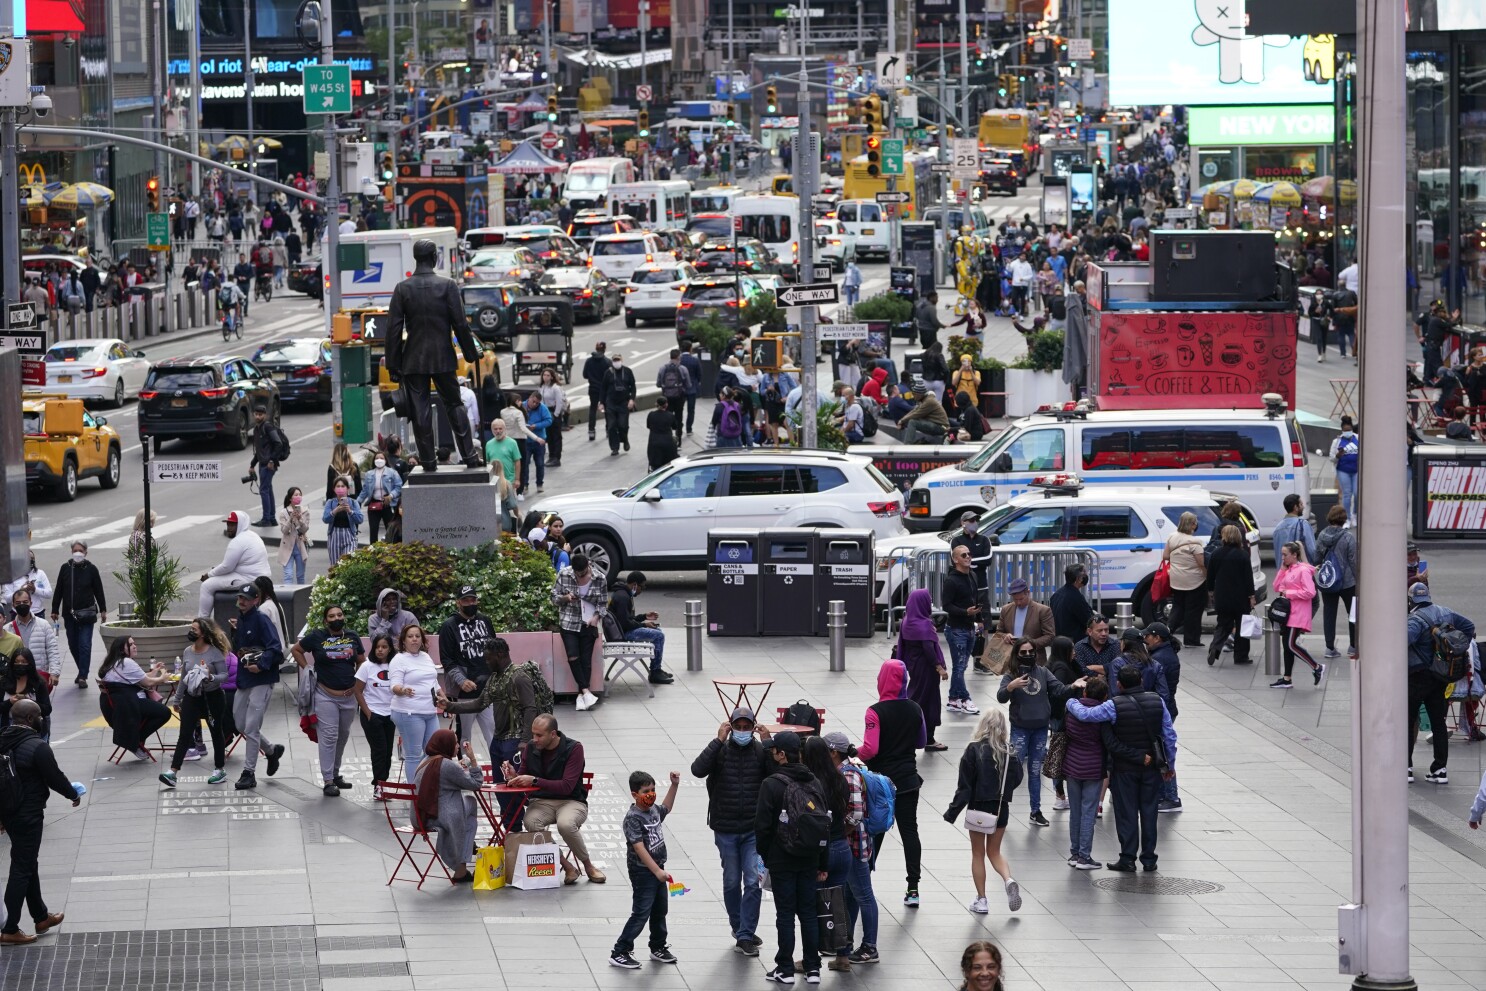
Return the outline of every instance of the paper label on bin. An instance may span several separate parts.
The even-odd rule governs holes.
[[[758,564],[740,564],[718,563],[710,566],[710,570],[714,573],[723,574],[758,574]]]
[[[780,575],[807,575],[811,573],[811,568],[809,565],[797,564],[772,564],[768,566],[772,571],[772,573]]]
[[[870,572],[866,565],[830,565],[829,572],[833,577],[856,576],[865,576]]]

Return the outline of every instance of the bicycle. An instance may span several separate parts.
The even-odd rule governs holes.
[[[272,299],[272,274],[271,270],[267,273],[259,272],[254,281],[254,300],[268,302]]]
[[[223,309],[221,319],[221,328],[224,341],[229,341],[234,332],[240,341],[243,336],[243,324],[242,303],[235,303],[231,307]]]

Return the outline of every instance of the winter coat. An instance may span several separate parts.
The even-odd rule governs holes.
[[[708,795],[707,823],[713,831],[720,834],[745,834],[753,832],[755,812],[758,806],[761,786],[765,778],[779,769],[758,739],[753,740],[746,746],[738,746],[730,737],[725,743],[713,738],[690,766],[694,777],[705,778]]]
[[[999,810],[1004,803],[1009,802],[1015,789],[1023,780],[1023,768],[1013,753],[999,753],[987,740],[971,741],[959,761],[957,787],[949,807],[944,814],[945,821],[953,823],[967,806],[982,804],[996,804]],[[1010,762],[1005,769],[1005,788],[1002,788],[1002,761]]]
[[[1271,585],[1274,596],[1282,596],[1291,601],[1291,607],[1286,624],[1288,628],[1309,632],[1312,627],[1312,603],[1317,594],[1314,582],[1315,567],[1301,561],[1280,569]]]

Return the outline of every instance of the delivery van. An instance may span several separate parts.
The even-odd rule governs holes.
[[[575,210],[590,209],[602,209],[607,212],[607,199],[612,186],[623,183],[633,183],[637,179],[633,161],[620,157],[599,157],[575,162],[568,169],[563,188],[562,201]]]
[[[798,225],[800,206],[798,198],[787,196],[761,195],[737,196],[733,201],[734,230],[739,238],[754,238],[762,242],[775,256],[779,264],[781,273],[792,279],[797,276],[799,258]],[[807,231],[807,236],[812,236],[814,231]]]
[[[685,227],[690,215],[690,184],[683,179],[613,184],[609,192],[609,211],[612,216],[627,215],[635,219],[644,231]]]
[[[415,267],[412,252],[415,241],[424,239],[433,240],[439,248],[435,270],[437,274],[458,280],[464,269],[459,260],[460,240],[458,232],[453,227],[421,227],[409,229],[367,231],[341,235],[339,241],[342,246],[362,244],[366,245],[366,268],[341,270],[341,291],[343,306],[347,308],[384,307],[390,303],[393,288],[413,273]]]

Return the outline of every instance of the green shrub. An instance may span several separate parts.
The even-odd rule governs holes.
[[[743,313],[745,325],[752,327],[757,325],[762,332],[783,332],[787,325],[786,316],[772,295],[762,295],[756,297],[745,306]]]
[[[161,626],[161,618],[167,610],[182,598],[185,567],[177,557],[171,555],[164,544],[156,541],[146,542],[140,534],[137,539],[131,538],[124,559],[125,571],[112,573],[115,579],[125,586],[134,600],[136,625],[142,628]]]
[[[860,321],[885,321],[891,324],[901,323],[911,319],[913,304],[905,298],[894,293],[884,292],[859,302],[852,309],[853,319]]]
[[[1044,330],[1031,335],[1027,353],[1012,364],[1011,368],[1041,371],[1058,371],[1063,367],[1064,335],[1062,331],[1052,330]]]
[[[845,436],[837,417],[841,413],[842,403],[835,400],[821,403],[817,407],[816,431],[817,435],[816,448],[823,450],[844,451],[848,448]],[[803,404],[796,411],[787,415],[790,425],[791,446],[800,448],[803,442],[802,419],[804,409]]]
[[[718,361],[734,336],[734,330],[713,318],[704,318],[687,323],[685,334],[696,340],[704,350],[712,354]]]
[[[983,339],[979,337],[973,337],[957,335],[951,335],[948,339],[945,353],[947,362],[953,367],[958,366],[961,355],[968,353],[977,358],[981,357],[983,346]]]

